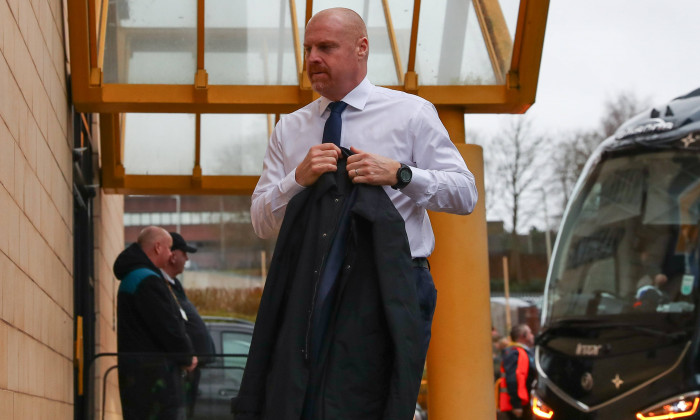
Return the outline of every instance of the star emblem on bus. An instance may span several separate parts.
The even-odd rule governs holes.
[[[619,389],[620,387],[624,382],[619,376],[619,374],[616,374],[614,378],[610,381],[615,385],[616,389]]]
[[[683,144],[685,148],[687,148],[691,145],[699,140],[700,140],[700,136],[699,135],[696,135],[690,134],[680,140]]]

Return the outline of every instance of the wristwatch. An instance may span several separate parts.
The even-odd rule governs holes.
[[[404,164],[401,164],[401,167],[397,170],[396,177],[398,182],[390,187],[394,189],[400,190],[407,186],[411,182],[412,178],[412,173],[411,168]]]

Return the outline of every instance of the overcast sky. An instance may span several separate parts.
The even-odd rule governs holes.
[[[547,24],[536,102],[528,112],[535,120],[533,128],[553,133],[579,128],[594,128],[600,120],[602,107],[606,100],[623,91],[633,92],[639,99],[650,101],[650,105],[662,103],[700,87],[700,30],[697,25],[700,18],[700,0],[551,0]],[[505,121],[503,117],[475,115],[466,117],[467,129],[473,128],[486,135],[496,133]]]

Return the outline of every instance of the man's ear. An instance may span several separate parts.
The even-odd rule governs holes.
[[[358,58],[362,59],[366,59],[368,54],[368,41],[367,37],[361,37],[357,42],[357,48]]]

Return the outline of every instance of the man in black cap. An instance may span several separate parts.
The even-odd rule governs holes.
[[[188,260],[188,253],[195,253],[197,249],[187,244],[183,237],[179,233],[169,232],[172,238],[171,255],[162,271],[185,319],[186,334],[189,336],[199,361],[198,367],[188,373],[185,379],[185,395],[188,419],[194,415],[195,400],[201,373],[200,367],[210,362],[212,358],[205,355],[216,353],[213,341],[204,322],[200,316],[195,306],[188,299],[181,283],[176,276],[182,273]]]

